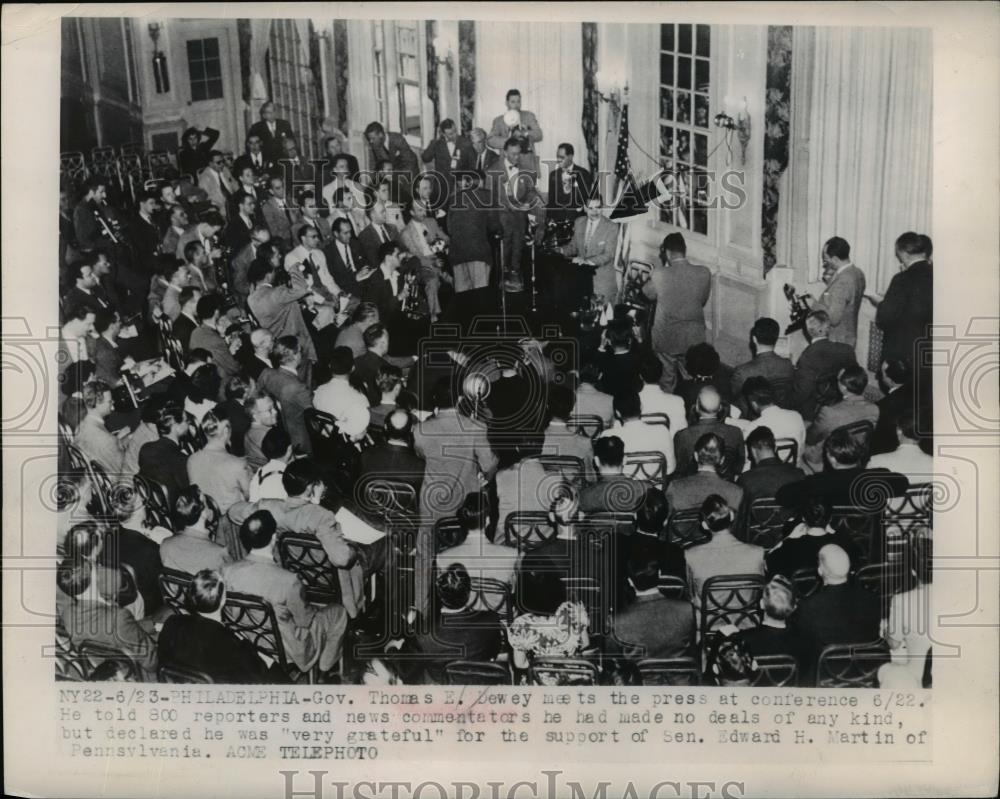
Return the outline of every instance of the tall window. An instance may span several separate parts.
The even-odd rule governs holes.
[[[288,120],[295,134],[299,155],[304,158],[314,158],[320,153],[321,147],[318,132],[321,126],[322,105],[316,102],[317,93],[316,78],[310,67],[307,37],[311,35],[307,24],[300,20],[275,19],[271,27],[266,60],[269,96],[273,102],[277,116]]]
[[[414,22],[396,22],[397,46],[397,87],[399,96],[401,128],[404,135],[421,137],[421,92],[420,81],[418,24]]]
[[[187,40],[187,54],[191,88],[191,95],[192,101],[199,101],[223,98],[223,86],[219,48],[219,42],[217,38]]]
[[[660,71],[659,153],[661,165],[668,173],[666,182],[672,190],[673,201],[659,211],[661,221],[702,234],[708,234],[708,168],[710,112],[709,108],[710,84],[711,28],[707,25],[677,24],[661,24]]]
[[[388,101],[386,89],[386,61],[384,21],[373,21],[374,53],[373,51],[374,67],[373,71],[375,88],[375,97],[378,109],[378,118],[384,125],[388,125]]]

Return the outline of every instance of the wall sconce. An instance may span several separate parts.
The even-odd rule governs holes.
[[[735,132],[741,148],[741,161],[745,166],[746,158],[746,152],[751,136],[751,120],[748,110],[748,104],[746,96],[741,101],[728,95],[724,100],[725,111],[721,112],[714,117],[714,126]],[[730,112],[735,113],[735,117]]]
[[[154,51],[152,59],[152,63],[155,86],[155,90],[157,94],[163,94],[170,91],[170,82],[166,54],[159,50],[158,43],[161,27],[159,23],[155,22],[148,24],[148,29],[150,37],[153,43]]]
[[[601,101],[609,104],[613,112],[617,115],[620,111],[623,103],[627,101],[628,86],[622,75],[616,71],[604,70],[598,70],[595,76],[598,95]]]
[[[451,41],[446,37],[440,35],[431,40],[435,55],[435,61],[438,66],[443,66],[448,70],[449,74],[453,74],[455,69],[453,46]]]

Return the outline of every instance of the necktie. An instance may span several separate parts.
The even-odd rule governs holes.
[[[477,161],[477,170],[482,171],[484,170],[485,153],[479,153]]]
[[[351,256],[350,247],[342,243],[341,246],[343,250],[345,263],[350,271],[353,273],[355,269]]]
[[[382,244],[386,243],[387,240],[384,228],[382,225],[378,225],[376,229]]]
[[[593,222],[588,222],[587,229],[585,237],[585,242],[584,246],[585,250],[588,248],[592,237],[595,226]]]

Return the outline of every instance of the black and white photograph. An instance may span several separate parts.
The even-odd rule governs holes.
[[[997,339],[997,6],[881,4],[595,4],[312,4],[61,6],[46,22],[45,73],[5,68],[4,131],[15,130],[45,171],[32,176],[4,146],[5,673],[12,637],[30,653],[32,677],[51,695],[37,723],[55,761],[99,793],[95,767],[117,780],[103,795],[157,795],[171,782],[142,783],[139,772],[178,768],[177,795],[386,796],[758,796],[941,792],[947,737],[962,716],[982,737],[985,772],[966,772],[965,796],[995,792],[996,737],[998,344]],[[48,109],[33,140],[18,120],[11,86],[32,78],[32,95]],[[851,781],[806,789],[778,779],[786,768],[852,769]],[[434,767],[407,771],[401,794],[364,778],[398,760]],[[31,38],[4,12],[5,60]],[[472,757],[505,783],[443,767]],[[731,764],[745,761],[775,765],[767,779]],[[38,773],[34,796],[59,794]]]

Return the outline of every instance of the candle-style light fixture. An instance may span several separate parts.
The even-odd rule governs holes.
[[[160,24],[156,22],[151,22],[148,26],[149,35],[153,43],[154,50],[152,60],[152,64],[155,87],[156,94],[163,94],[170,92],[170,83],[167,60],[166,54],[159,49],[158,44],[161,28]]]
[[[714,123],[716,127],[723,128],[729,131],[735,131],[741,148],[741,162],[745,165],[747,147],[751,137],[751,121],[748,109],[748,102],[746,96],[739,100],[728,95],[724,100],[725,111],[721,112],[714,117]]]
[[[455,69],[454,49],[450,38],[439,34],[431,41],[435,56],[435,61],[438,66],[444,66],[450,74],[453,74]]]

